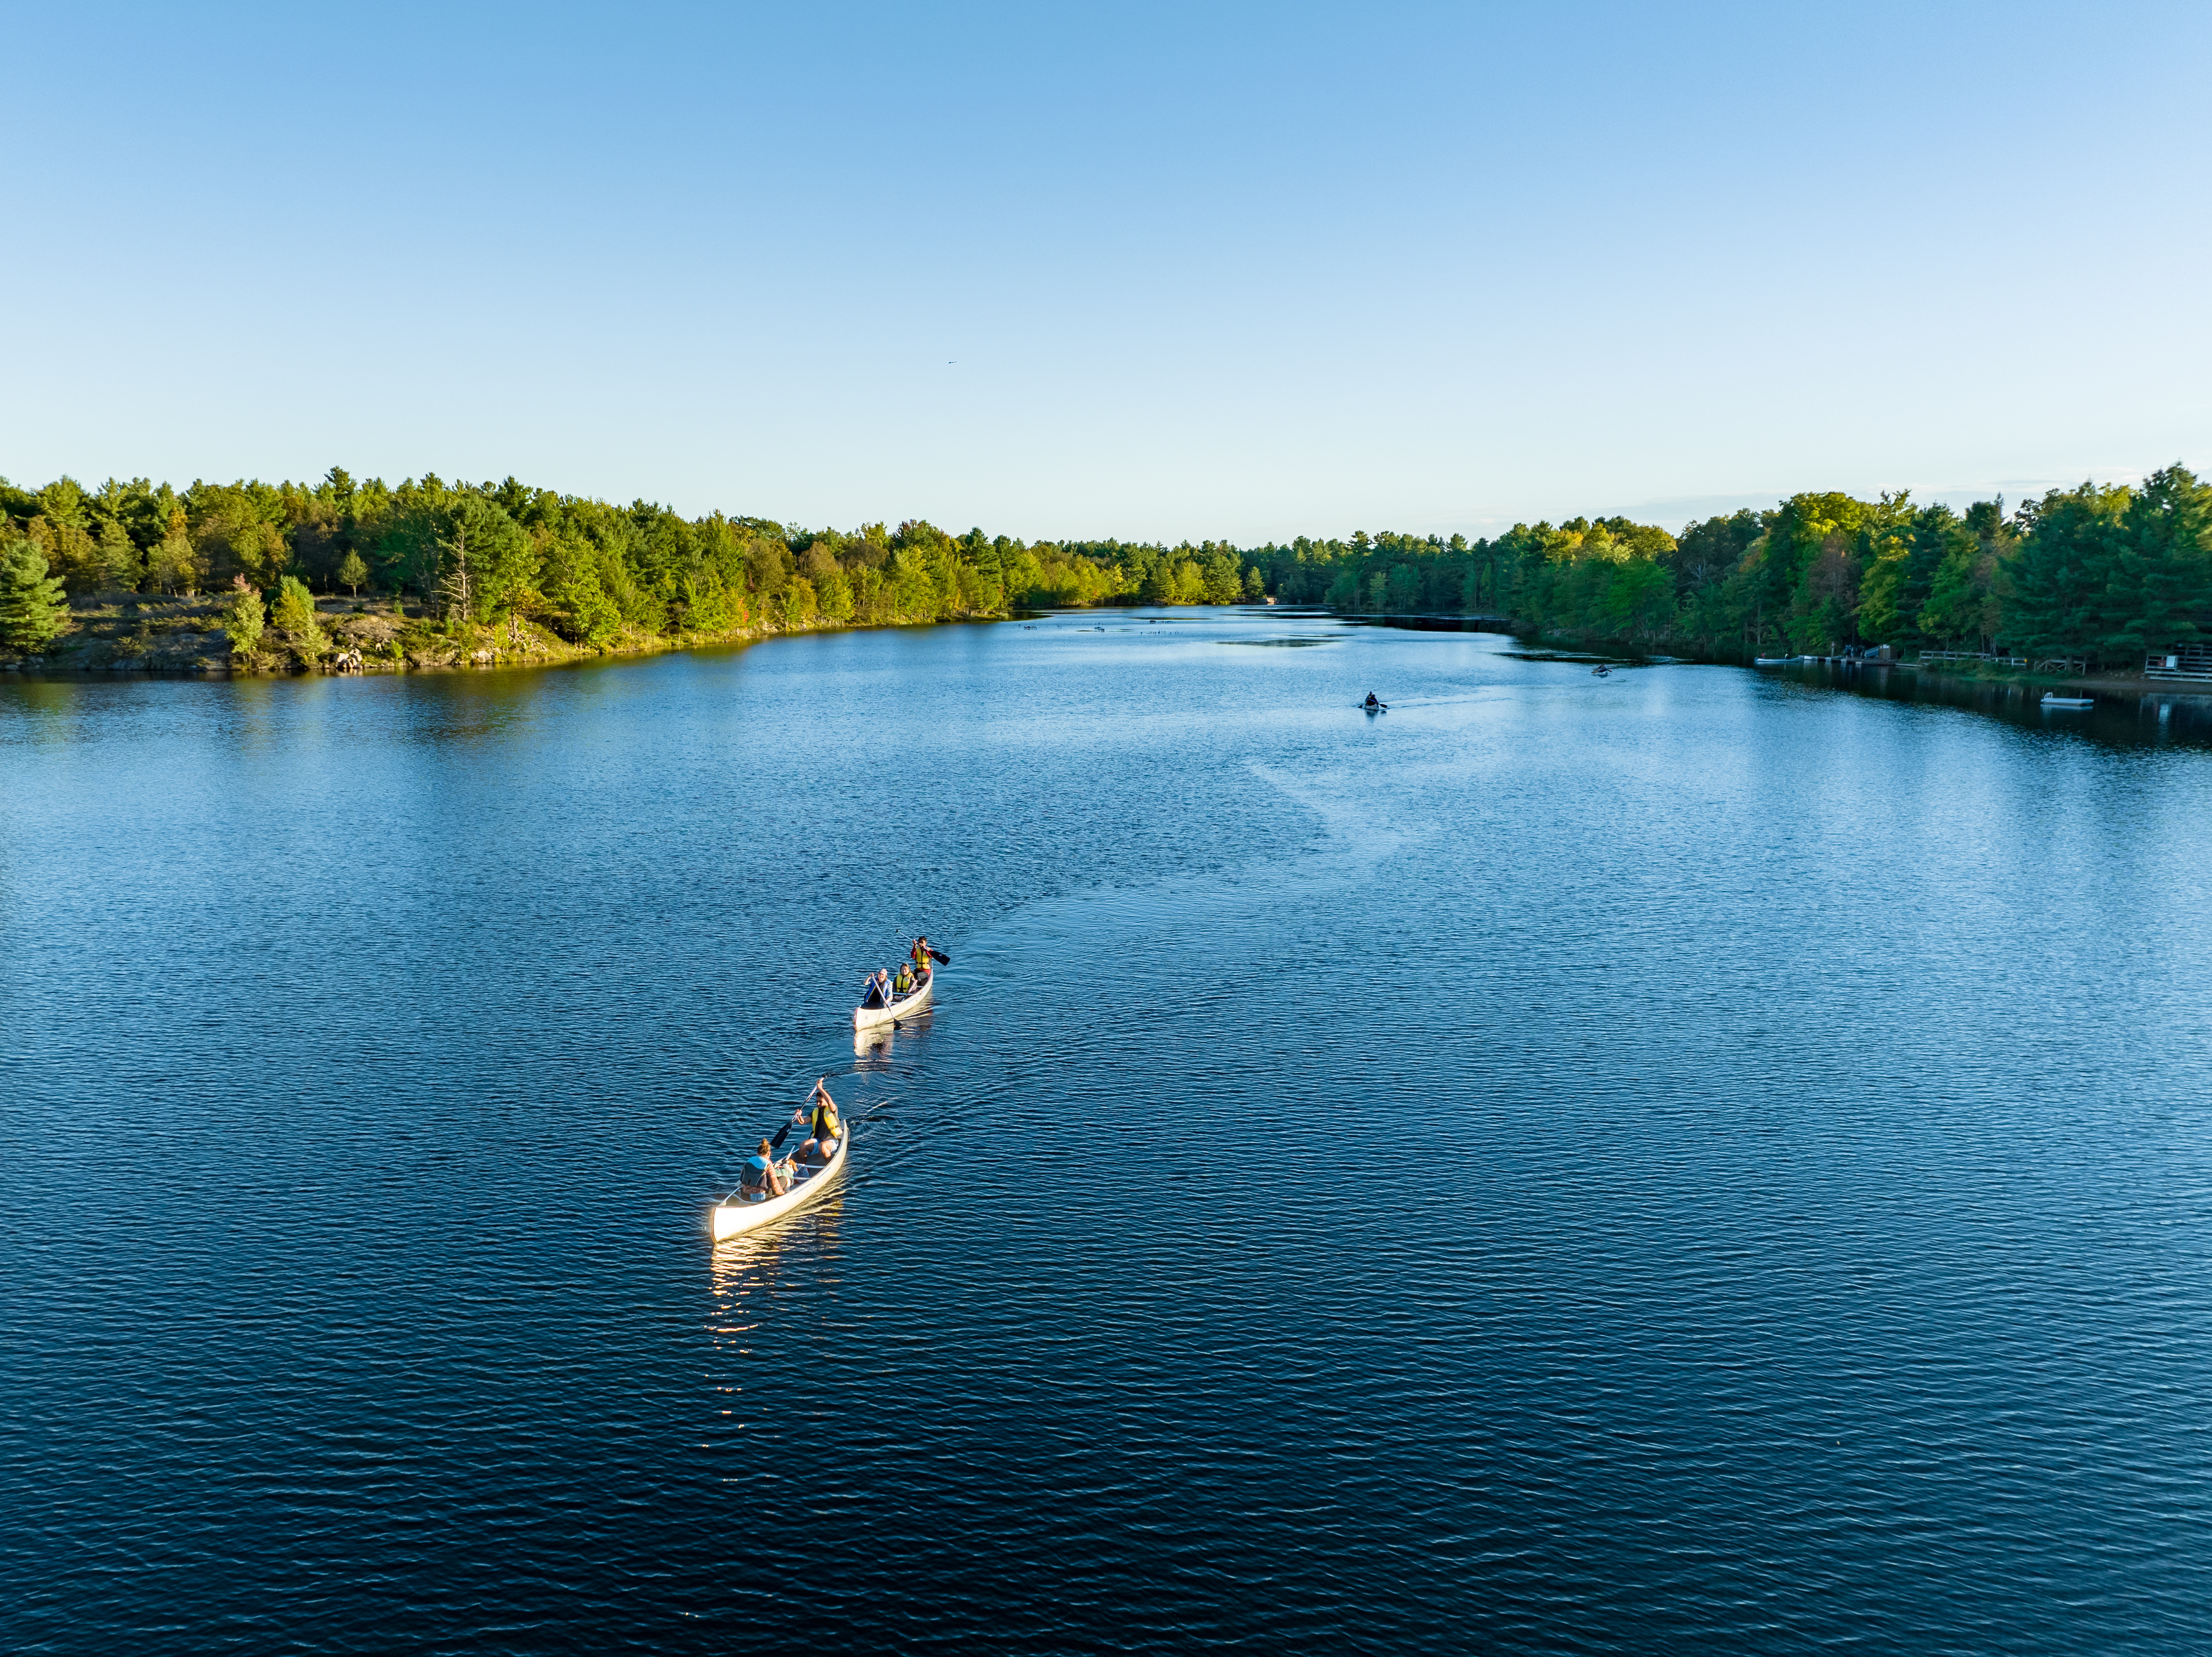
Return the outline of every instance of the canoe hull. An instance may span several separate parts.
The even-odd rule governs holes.
[[[851,1142],[852,1125],[848,1123],[830,1161],[819,1169],[807,1174],[783,1196],[757,1203],[724,1202],[711,1210],[710,1227],[716,1243],[758,1228],[795,1212],[819,1199],[841,1177]]]
[[[933,973],[914,991],[896,1000],[888,1007],[872,1008],[859,1006],[853,1011],[854,1026],[857,1031],[886,1025],[917,1014],[929,1005],[933,994],[934,977]]]

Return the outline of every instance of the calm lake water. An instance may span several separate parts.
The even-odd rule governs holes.
[[[2195,714],[1994,717],[1708,667],[1620,669],[1522,657],[1505,638],[1191,611],[807,638],[571,672],[357,680],[0,684],[0,1648],[23,1652],[901,1649],[2202,1651],[2212,1646],[2212,746]],[[714,1248],[705,1209],[822,1073],[859,1124],[842,1191],[781,1229]],[[933,1016],[856,1054],[848,1013],[860,979],[919,924],[951,953]]]

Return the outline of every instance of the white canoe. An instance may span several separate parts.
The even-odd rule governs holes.
[[[2041,706],[2065,709],[2087,709],[2094,706],[2094,698],[2088,697],[2071,697],[2046,693],[2040,699]]]
[[[1788,657],[1754,657],[1754,667],[1778,667],[1790,665],[1795,659]]]
[[[712,1209],[712,1234],[716,1242],[747,1232],[798,1210],[823,1196],[841,1173],[853,1131],[848,1122],[828,1161],[817,1169],[797,1168],[792,1189],[781,1196],[754,1201],[741,1200],[735,1196]]]
[[[918,1013],[928,1005],[933,990],[934,973],[923,980],[916,989],[904,996],[896,996],[889,1006],[878,1008],[856,1007],[854,1013],[854,1027],[858,1030],[890,1023]]]

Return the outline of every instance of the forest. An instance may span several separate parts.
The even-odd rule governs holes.
[[[1523,632],[1728,660],[1777,650],[1820,652],[1871,645],[1995,651],[2139,666],[2143,652],[2183,645],[2212,633],[2212,487],[2178,464],[2135,485],[2086,484],[2018,503],[1917,504],[1906,494],[1809,493],[1688,524],[1679,533],[1616,517],[1519,525],[1492,539],[1377,533],[1243,548],[1224,542],[1024,541],[975,529],[957,535],[919,520],[839,531],[714,514],[692,519],[643,501],[624,507],[519,484],[357,481],[337,467],[315,484],[197,483],[182,490],[139,479],[87,489],[67,477],[34,490],[0,481],[0,639],[30,646],[64,625],[69,597],[104,594],[225,594],[234,640],[287,607],[312,631],[315,594],[396,595],[427,625],[535,625],[580,647],[817,626],[918,624],[1057,606],[1278,601],[1361,613],[1494,617]]]
[[[2212,637],[2212,487],[2178,464],[2135,486],[2087,484],[2024,501],[2008,514],[2002,498],[1969,505],[1917,504],[1902,490],[1869,501],[1839,493],[1796,494],[1766,510],[1745,509],[1688,524],[1678,533],[1618,517],[1517,526],[1492,539],[1380,535],[1263,548],[1246,555],[1276,598],[1373,613],[1488,614],[1531,635],[1610,642],[1722,661],[1772,652],[1828,654],[1874,645],[1998,653],[2140,668],[2144,655]]]

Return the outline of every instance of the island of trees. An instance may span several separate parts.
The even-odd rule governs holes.
[[[419,666],[644,649],[814,627],[933,622],[1054,606],[1277,601],[1386,615],[1490,616],[1525,632],[1723,660],[1876,645],[2017,653],[2126,666],[2212,633],[2212,488],[2177,464],[2136,486],[2086,484],[2018,503],[1917,504],[1902,491],[1872,499],[1815,492],[1690,524],[1678,534],[1619,517],[1518,526],[1493,539],[1382,533],[1243,548],[1224,542],[1025,541],[914,521],[839,531],[714,514],[694,519],[642,501],[623,507],[519,484],[357,481],[338,468],[315,484],[109,482],[91,490],[66,478],[33,490],[0,481],[0,642],[19,659],[67,656],[72,635],[100,636],[112,659],[181,657],[270,669],[317,664]]]

